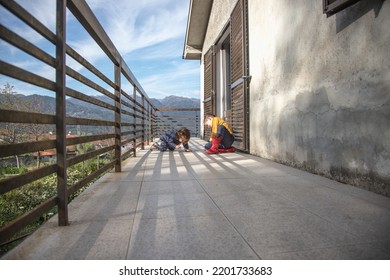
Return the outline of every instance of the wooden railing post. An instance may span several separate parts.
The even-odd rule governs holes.
[[[66,0],[57,0],[56,17],[56,95],[56,139],[57,161],[57,185],[58,207],[58,222],[59,226],[64,226],[68,225],[68,207],[67,180],[66,157],[66,57],[65,53],[66,47]]]
[[[116,109],[115,114],[115,168],[115,172],[121,172],[121,145],[122,147],[121,138],[121,65],[115,65],[114,67],[115,74],[114,72],[115,78],[115,99],[116,97],[115,104]]]
[[[150,141],[152,141],[151,120],[152,120],[151,115],[151,106],[149,102],[147,103],[148,107],[147,113],[148,117],[148,131],[147,144],[150,145]]]
[[[141,120],[142,128],[142,140],[141,149],[144,149],[145,147],[145,98],[142,94],[142,122]]]
[[[137,123],[135,107],[137,105],[135,105],[137,98],[137,93],[136,88],[134,85],[133,92],[133,101],[134,99],[133,108],[133,125],[134,139],[133,143],[134,153],[134,157],[136,157],[137,143]]]

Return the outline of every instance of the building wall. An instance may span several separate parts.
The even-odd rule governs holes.
[[[256,155],[369,189],[390,196],[390,1],[363,1],[329,18],[322,14],[322,1],[290,0],[248,0],[249,12],[249,40],[250,72],[252,76],[250,87],[250,152]]]
[[[390,197],[390,1],[376,0],[367,1],[363,0],[357,4],[328,18],[322,12],[322,0],[248,0],[249,20],[249,58],[251,79],[250,88],[250,153],[256,155],[384,194]],[[203,48],[204,54],[216,40],[227,23],[237,0],[214,0]]]
[[[207,52],[211,45],[213,45],[224,28],[229,21],[230,15],[234,8],[238,0],[213,0],[213,4],[212,9],[210,13],[210,18],[204,42],[203,49],[203,55]]]

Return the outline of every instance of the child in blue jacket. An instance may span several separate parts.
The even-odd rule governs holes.
[[[190,152],[191,150],[190,151],[188,143],[189,141],[191,136],[190,132],[187,128],[183,128],[179,130],[175,132],[176,131],[170,131],[168,132],[164,135],[160,137],[160,143],[155,143],[151,146],[151,150],[153,150],[157,149],[160,151],[166,151],[168,148],[170,151],[179,150],[181,147],[182,144],[186,152]]]

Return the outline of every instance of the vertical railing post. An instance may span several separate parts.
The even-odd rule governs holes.
[[[115,172],[121,172],[121,149],[122,145],[121,138],[121,65],[114,65],[115,87],[115,109],[116,107],[115,116]]]
[[[150,110],[149,114],[150,118],[150,134],[151,142],[154,142],[154,131],[153,127],[154,123],[153,116],[153,106],[150,106]]]
[[[196,132],[196,136],[199,137],[200,137],[200,115],[198,111],[195,111],[195,115],[196,123],[195,128]]]
[[[66,52],[66,0],[57,0],[56,15],[56,140],[57,162],[57,186],[58,208],[58,222],[59,226],[64,226],[68,225],[68,208],[67,180],[66,157]]]
[[[148,101],[148,145],[150,145],[150,141],[153,141],[152,136],[152,128],[151,123],[152,125],[152,119],[151,115],[152,107],[150,103]]]
[[[149,104],[147,101],[145,105],[146,106],[145,111],[145,122],[146,134],[145,132],[146,138],[146,144],[149,145],[149,136],[150,138],[149,129]]]
[[[133,132],[134,138],[133,142],[134,152],[134,157],[136,157],[137,143],[136,144],[137,138],[137,121],[135,107],[136,109],[136,105],[137,95],[136,88],[134,85],[133,92],[133,101],[134,99],[133,106]]]
[[[158,110],[153,110],[153,136],[157,138],[158,137],[157,133],[158,129],[157,125],[158,127],[157,111]]]
[[[142,108],[143,106],[142,113],[142,122],[141,120],[142,128],[142,142],[141,149],[143,150],[145,147],[145,98],[142,94]]]

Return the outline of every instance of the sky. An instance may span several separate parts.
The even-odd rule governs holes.
[[[199,61],[182,60],[189,4],[189,0],[85,0],[88,4],[125,61],[149,97],[160,99],[170,95],[175,95],[194,98],[199,98],[200,84]],[[67,44],[73,48],[112,80],[113,78],[113,67],[111,63],[95,42],[85,31],[70,12],[67,12]],[[26,54],[0,39],[0,59],[4,61],[25,69],[54,81],[55,73],[53,69],[47,65]],[[2,5],[0,9],[0,23],[55,57],[55,49],[53,45],[6,10]],[[38,19],[53,32],[55,32],[55,0],[16,0],[19,4]],[[16,80],[0,74],[0,87],[3,88],[6,83],[12,85],[17,93],[28,94],[54,95],[54,93]],[[74,69],[79,71],[105,88],[111,89],[95,77],[91,75],[80,64],[67,57],[67,64]],[[89,95],[99,94],[68,77],[67,86]],[[132,94],[132,88],[129,83],[123,82],[122,87],[127,93]]]

